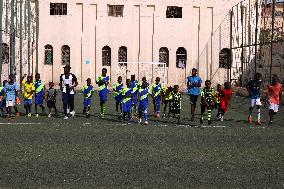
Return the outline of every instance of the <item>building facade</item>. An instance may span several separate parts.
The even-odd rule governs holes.
[[[208,46],[208,41],[212,40],[213,33],[219,32],[224,36],[229,36],[229,28],[222,29],[218,28],[232,6],[236,4],[239,0],[198,0],[194,1],[182,0],[136,0],[68,0],[54,1],[41,0],[38,5],[39,11],[38,68],[33,67],[33,72],[38,71],[46,82],[50,81],[59,82],[59,76],[63,71],[63,65],[70,64],[72,71],[78,78],[80,85],[89,77],[93,79],[100,74],[102,68],[107,68],[112,82],[116,81],[118,62],[163,62],[167,64],[167,81],[168,85],[178,84],[185,88],[186,84],[186,78],[194,67],[199,69],[199,75],[204,79],[213,79],[214,84],[228,80],[227,69],[219,69],[219,62],[214,62],[213,55],[216,51],[218,56],[220,50],[226,47],[229,48],[229,38],[224,41],[218,47]],[[141,79],[142,74],[138,64],[127,65],[129,72]],[[154,75],[148,79],[153,80]],[[201,56],[204,52],[207,56]]]

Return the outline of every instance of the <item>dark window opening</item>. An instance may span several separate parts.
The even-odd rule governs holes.
[[[187,52],[185,48],[181,47],[179,47],[176,52],[176,67],[178,68],[182,68],[182,69],[186,68],[187,58]]]
[[[70,47],[67,45],[62,46],[62,50],[61,48],[62,54],[62,65],[70,65]]]
[[[124,5],[108,5],[108,16],[117,17],[123,17],[123,15]]]
[[[108,46],[104,46],[102,49],[102,66],[111,66],[111,48]]]
[[[225,48],[221,50],[219,54],[219,68],[231,69],[232,63],[231,54],[232,56],[231,51],[231,50],[227,48]]]
[[[53,63],[53,47],[50,45],[46,45],[45,48],[45,62],[43,62],[47,65],[52,65]]]
[[[118,62],[127,62],[127,47],[123,46],[122,45],[119,49],[118,54]],[[123,64],[120,65],[122,66],[127,66],[127,63],[123,63]]]
[[[67,3],[50,3],[50,15],[67,15]]]
[[[174,6],[168,6],[167,9],[166,14],[166,18],[182,18],[182,7]]]
[[[167,47],[162,47],[161,49],[160,47],[159,54],[159,62],[162,63],[166,63],[166,66],[169,67],[169,51]]]
[[[8,64],[9,62],[9,47],[6,43],[2,43],[2,64]]]

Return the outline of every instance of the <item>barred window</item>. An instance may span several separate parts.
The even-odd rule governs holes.
[[[166,66],[169,67],[169,51],[167,47],[161,47],[159,51],[159,62],[162,63],[166,63]]]
[[[186,68],[187,58],[187,52],[185,48],[183,47],[179,47],[176,52],[176,67],[178,68],[182,68],[182,69]]]
[[[45,45],[45,62],[43,62],[47,65],[52,65],[53,63],[53,47],[52,46],[48,44],[49,45]]]
[[[70,47],[67,45],[62,46],[62,50],[61,48],[62,54],[62,65],[70,65]]]
[[[174,6],[168,6],[166,12],[166,18],[182,18],[182,7]]]
[[[127,47],[123,46],[121,46],[118,51],[118,62],[127,62]],[[124,66],[128,65],[126,64],[126,63],[122,65]]]
[[[67,15],[67,3],[50,3],[50,15]]]
[[[219,54],[219,68],[231,69],[232,62],[231,57],[232,53],[231,55],[231,50],[227,48],[225,48],[221,50]]]
[[[108,5],[108,16],[117,17],[123,17],[123,15],[124,5]]]
[[[6,43],[2,43],[2,64],[8,64],[9,62],[9,47]]]
[[[111,66],[111,48],[108,46],[104,46],[102,49],[102,66]]]

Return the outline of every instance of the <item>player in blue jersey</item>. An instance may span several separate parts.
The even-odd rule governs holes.
[[[98,84],[99,88],[100,105],[100,114],[101,118],[104,118],[106,109],[106,103],[108,99],[108,92],[109,94],[108,86],[110,78],[105,74],[107,74],[107,70],[108,69],[104,68],[102,70],[102,75],[97,78],[96,80],[96,84]]]
[[[139,82],[135,79],[135,75],[131,75],[131,86],[133,98],[132,99],[132,112],[133,114],[137,114],[137,108],[138,100],[138,96]]]
[[[132,123],[131,122],[131,118],[132,104],[133,93],[132,92],[131,81],[132,80],[128,79],[126,81],[126,87],[124,88],[123,89],[122,95],[123,99],[122,104],[123,102],[123,119],[125,120],[127,115],[128,124]]]
[[[116,83],[113,86],[114,96],[116,103],[116,112],[122,114],[123,110],[122,112],[122,93],[123,87],[122,78],[123,77],[119,76]],[[119,111],[120,109],[120,113]]]
[[[45,96],[45,85],[40,79],[40,75],[38,72],[35,76],[35,80],[34,84],[35,88],[35,109],[36,117],[38,117],[38,112],[37,107],[40,106],[42,110],[42,112],[43,114],[45,109],[43,105],[43,104]]]
[[[148,125],[148,96],[150,95],[148,85],[149,84],[145,81],[144,81],[141,86],[138,93],[139,106],[138,110],[139,114],[139,122],[138,120],[139,124],[140,124],[142,120],[143,115],[144,116],[144,120],[145,120],[144,124],[147,125]]]
[[[83,86],[81,90],[84,95],[84,99],[83,104],[84,105],[83,114],[87,115],[86,116],[86,117],[90,117],[90,108],[92,104],[92,99],[94,91],[94,89],[91,83],[91,79],[89,78],[86,80],[87,84]]]
[[[153,83],[152,89],[152,93],[154,108],[154,116],[155,118],[159,118],[160,116],[160,111],[162,96],[162,86],[160,82],[160,78],[158,77],[157,77],[154,84]]]

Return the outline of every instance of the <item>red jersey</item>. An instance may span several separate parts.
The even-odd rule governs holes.
[[[224,89],[220,91],[220,100],[221,108],[225,111],[223,112],[227,112],[228,111],[229,101],[232,96],[233,92],[231,89]]]
[[[268,91],[270,96],[269,99],[271,103],[276,104],[280,104],[280,94],[282,91],[282,85],[279,83],[275,84],[277,85],[268,85]]]

